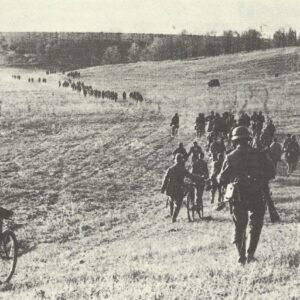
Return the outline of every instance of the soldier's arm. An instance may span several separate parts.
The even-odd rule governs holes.
[[[165,175],[163,181],[161,188],[161,193],[165,193],[166,190],[170,180],[170,171],[169,168]]]
[[[192,148],[190,148],[189,152],[187,154],[187,159],[189,157],[192,152]]]
[[[225,184],[229,183],[230,179],[230,175],[232,171],[231,169],[232,169],[229,163],[227,158],[225,158],[225,159],[222,166],[221,170],[218,176],[217,177],[217,181],[221,184]]]
[[[205,178],[204,176],[205,179],[209,178],[209,174],[208,167],[207,163],[205,163],[204,170],[204,174]]]

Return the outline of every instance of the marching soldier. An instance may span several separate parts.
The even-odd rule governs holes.
[[[192,153],[192,161],[193,161],[200,158],[201,153],[203,153],[202,148],[198,145],[197,141],[194,141],[193,145],[190,149],[187,155],[187,159]]]
[[[176,219],[179,213],[182,203],[184,195],[184,178],[187,177],[195,181],[195,176],[187,171],[185,167],[185,159],[182,154],[178,153],[176,156],[174,165],[168,169],[164,178],[163,183],[161,189],[161,193],[166,193],[171,199],[172,222],[176,222]]]
[[[178,153],[183,155],[184,159],[187,160],[187,152],[185,148],[184,147],[183,143],[179,143],[179,147],[172,152],[174,153],[172,153],[174,158],[175,160],[175,158]]]
[[[203,205],[203,203],[202,199],[205,186],[205,182],[209,177],[208,167],[207,163],[204,159],[204,153],[200,153],[200,159],[197,159],[193,161],[192,166],[192,174],[198,175],[200,179],[196,182],[197,200],[197,206],[199,210]]]
[[[219,182],[224,185],[231,183],[235,186],[231,201],[233,214],[233,221],[235,226],[234,243],[237,248],[239,256],[239,263],[243,264],[255,260],[254,255],[256,250],[263,225],[263,221],[265,212],[265,204],[263,200],[263,191],[262,182],[269,180],[275,176],[273,163],[266,158],[263,154],[249,145],[250,135],[246,127],[241,126],[234,129],[232,133],[232,141],[236,144],[236,148],[226,156],[222,169],[218,177]],[[249,218],[250,220],[249,224],[250,228],[250,239],[247,251],[247,258],[246,255],[246,230]]]

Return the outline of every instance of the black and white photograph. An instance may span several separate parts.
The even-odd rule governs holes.
[[[300,2],[294,0],[58,0],[0,0],[0,300],[81,300],[86,299],[137,300],[300,300],[300,146]]]

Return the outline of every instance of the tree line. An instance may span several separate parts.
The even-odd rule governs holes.
[[[201,36],[197,35],[191,35],[184,31],[179,35],[149,35],[149,39],[134,39],[130,40],[112,39],[86,38],[78,39],[66,38],[62,39],[52,38],[47,33],[47,38],[35,37],[27,38],[20,36],[20,38],[10,39],[0,36],[0,43],[2,50],[6,51],[10,50],[19,55],[29,54],[34,55],[34,61],[36,64],[57,66],[63,68],[68,68],[83,67],[107,64],[127,63],[141,61],[155,61],[188,59],[206,56],[215,56],[223,54],[229,54],[247,51],[245,52],[279,47],[298,46],[300,41],[295,30],[291,28],[287,32],[282,29],[277,30],[273,35],[273,38],[263,38],[260,32],[254,29],[250,29],[241,33],[232,30],[224,31],[223,34],[218,36],[214,33],[210,33]]]

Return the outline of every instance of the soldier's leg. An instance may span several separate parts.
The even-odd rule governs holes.
[[[175,202],[174,200],[174,209],[172,218],[172,222],[176,222],[177,217],[179,213],[182,202],[183,201],[183,197],[179,196],[178,195],[175,199],[174,197]]]
[[[213,183],[211,190],[211,203],[214,203],[214,201],[216,189],[215,185]]]
[[[202,199],[204,190],[204,188],[206,186],[202,185],[198,185],[197,188],[197,202],[198,208],[201,207],[202,207],[203,203]]]
[[[248,210],[241,204],[237,204],[233,206],[233,220],[235,227],[234,235],[234,239],[233,243],[235,244],[238,251],[239,258],[239,262],[243,264],[246,260],[245,246],[246,242],[246,229],[248,221]]]
[[[254,258],[254,254],[256,250],[259,240],[261,232],[263,225],[264,216],[265,212],[265,205],[259,195],[256,200],[257,201],[252,201],[250,209],[250,220],[249,224],[250,228],[250,238],[249,245],[247,251],[248,259],[247,257],[248,262],[252,261]]]
[[[263,185],[263,197],[268,209],[270,217],[270,219],[272,223],[280,221],[280,218],[275,206],[273,199],[271,198],[271,194],[268,182],[265,182]]]

